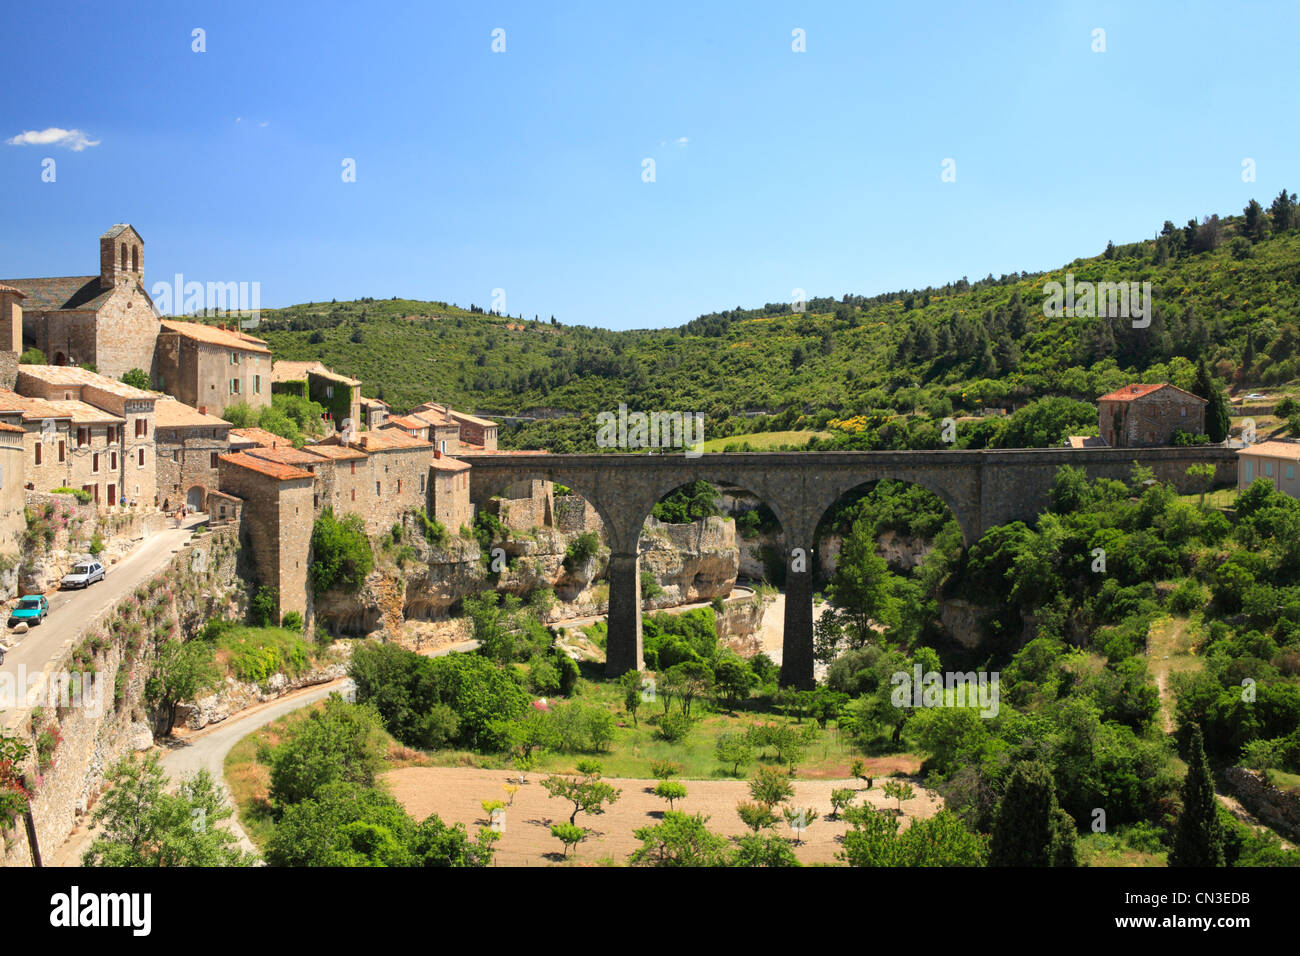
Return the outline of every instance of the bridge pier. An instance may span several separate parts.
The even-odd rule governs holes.
[[[609,591],[609,609],[607,623],[606,676],[617,677],[628,671],[643,669],[641,601],[639,573],[639,555],[635,551],[631,553],[614,553],[610,555],[608,569]]]
[[[814,639],[813,622],[813,574],[811,566],[811,548],[795,549],[793,560],[789,561],[786,577],[782,661],[779,680],[781,686],[809,690],[815,687],[813,660]]]

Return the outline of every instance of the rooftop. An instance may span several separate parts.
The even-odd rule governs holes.
[[[244,428],[232,429],[229,433],[229,438],[232,443],[250,443],[254,445],[265,447],[277,447],[285,445],[292,446],[292,442],[288,439],[257,427],[248,427]]]
[[[267,460],[295,466],[315,466],[323,463],[324,457],[312,453],[305,449],[296,449],[290,444],[273,448],[256,447],[245,450],[244,454]]]
[[[57,417],[70,417],[75,425],[106,424],[125,424],[125,419],[97,407],[81,401],[73,400],[52,400],[47,403],[62,413]]]
[[[1162,389],[1172,389],[1187,397],[1207,405],[1206,400],[1168,383],[1145,384],[1141,383],[1132,383],[1110,393],[1101,396],[1097,401],[1127,402],[1144,397]]]
[[[169,397],[160,397],[155,406],[154,428],[198,427],[211,427],[228,426],[231,424],[223,419],[199,411],[191,406]]]
[[[0,410],[21,412],[24,420],[39,420],[44,418],[63,419],[71,418],[70,413],[62,412],[49,402],[40,399],[23,396],[7,389],[0,389]]]
[[[363,460],[368,456],[362,451],[338,444],[322,444],[318,443],[304,446],[305,449],[318,456],[334,460]]]
[[[261,353],[270,354],[270,350],[265,341],[246,334],[239,329],[171,319],[162,319],[161,325],[164,332],[172,332],[193,340],[217,346]]]
[[[280,382],[305,380],[309,373],[351,386],[356,386],[361,384],[360,380],[351,378],[333,371],[319,361],[275,361],[272,366],[271,377],[272,382]]]
[[[133,387],[120,381],[77,366],[33,365],[20,365],[19,370],[20,375],[27,375],[45,383],[69,386],[90,386],[120,397],[133,400],[155,400],[159,397],[156,393]]]
[[[96,311],[112,293],[115,289],[102,287],[100,275],[90,276],[60,277],[18,279],[0,279],[0,284],[16,290],[25,296],[24,310],[32,312],[75,310]]]
[[[1237,451],[1238,454],[1248,454],[1266,457],[1281,458],[1296,460],[1300,460],[1300,442],[1269,441],[1245,446]]]
[[[451,472],[458,472],[470,469],[470,464],[448,456],[435,452],[431,465],[435,470]]]
[[[295,467],[251,455],[244,452],[235,452],[219,456],[221,461],[239,467],[279,480],[311,479],[315,477],[311,473]]]

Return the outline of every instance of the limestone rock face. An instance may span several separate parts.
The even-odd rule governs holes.
[[[959,598],[944,599],[940,604],[940,619],[945,630],[961,645],[968,648],[975,648],[983,638],[983,623],[988,613],[988,609]]]
[[[652,572],[664,593],[646,602],[649,609],[709,600],[729,594],[737,577],[739,560],[734,521],[716,516],[688,524],[666,524],[650,517],[641,538],[641,568]]]
[[[335,660],[318,666],[303,674],[291,678],[281,672],[270,676],[264,685],[241,682],[228,676],[219,691],[187,704],[178,705],[177,723],[190,729],[198,729],[226,719],[230,716],[256,704],[272,700],[292,691],[337,679],[346,676],[346,663]]]
[[[142,751],[150,749],[153,744],[153,733],[148,724],[141,722],[131,723],[130,732],[130,747],[135,751]]]

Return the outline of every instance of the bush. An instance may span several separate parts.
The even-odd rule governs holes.
[[[304,622],[301,614],[296,611],[289,611],[282,618],[281,625],[284,629],[292,631],[301,632],[303,628]]]
[[[132,387],[144,390],[150,390],[152,386],[148,374],[139,368],[132,368],[125,373],[121,378],[121,382]]]
[[[47,364],[45,355],[39,348],[31,348],[26,350],[19,356],[19,364],[40,365]]]
[[[564,560],[564,567],[571,571],[597,554],[600,547],[599,535],[593,531],[587,531],[580,534],[567,545]]]
[[[672,743],[679,743],[688,736],[693,722],[691,718],[679,711],[673,711],[663,715],[659,718],[658,727],[659,734],[666,740]]]
[[[275,748],[271,762],[270,797],[280,809],[310,798],[326,785],[339,782],[371,787],[382,766],[386,749],[379,717],[373,708],[348,704],[336,697],[330,697],[321,711],[314,711],[295,728],[291,736]]]
[[[332,589],[353,593],[359,590],[373,566],[373,556],[362,518],[356,514],[350,514],[341,521],[336,518],[331,508],[326,507],[314,524],[312,538],[313,560],[309,569],[314,592],[318,595]]]
[[[1202,585],[1193,578],[1187,578],[1178,585],[1169,597],[1169,606],[1175,613],[1184,614],[1189,614],[1204,607],[1208,597]]]
[[[80,489],[75,489],[66,486],[52,489],[51,494],[68,494],[74,496],[79,503],[84,504],[89,503],[92,499],[91,493]]]
[[[265,627],[272,626],[278,623],[278,606],[279,600],[278,589],[268,586],[261,586],[250,602],[249,610],[250,618],[256,626]]]

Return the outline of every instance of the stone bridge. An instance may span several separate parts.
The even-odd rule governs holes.
[[[1047,449],[848,452],[716,453],[689,458],[682,454],[480,454],[459,456],[471,464],[470,498],[480,507],[515,481],[538,479],[561,483],[588,501],[601,517],[610,549],[607,673],[613,676],[643,666],[638,544],[644,521],[660,498],[682,485],[700,479],[745,488],[770,507],[781,524],[787,574],[781,682],[787,686],[811,687],[813,682],[813,597],[811,557],[819,521],[845,493],[884,478],[926,487],[950,506],[968,547],[990,527],[1018,520],[1031,520],[1046,507],[1054,475],[1063,464],[1084,468],[1090,478],[1128,479],[1135,461],[1153,470],[1155,477],[1188,492],[1200,488],[1185,472],[1194,464],[1215,463],[1217,484],[1236,481],[1236,454],[1222,445],[1134,449]]]

